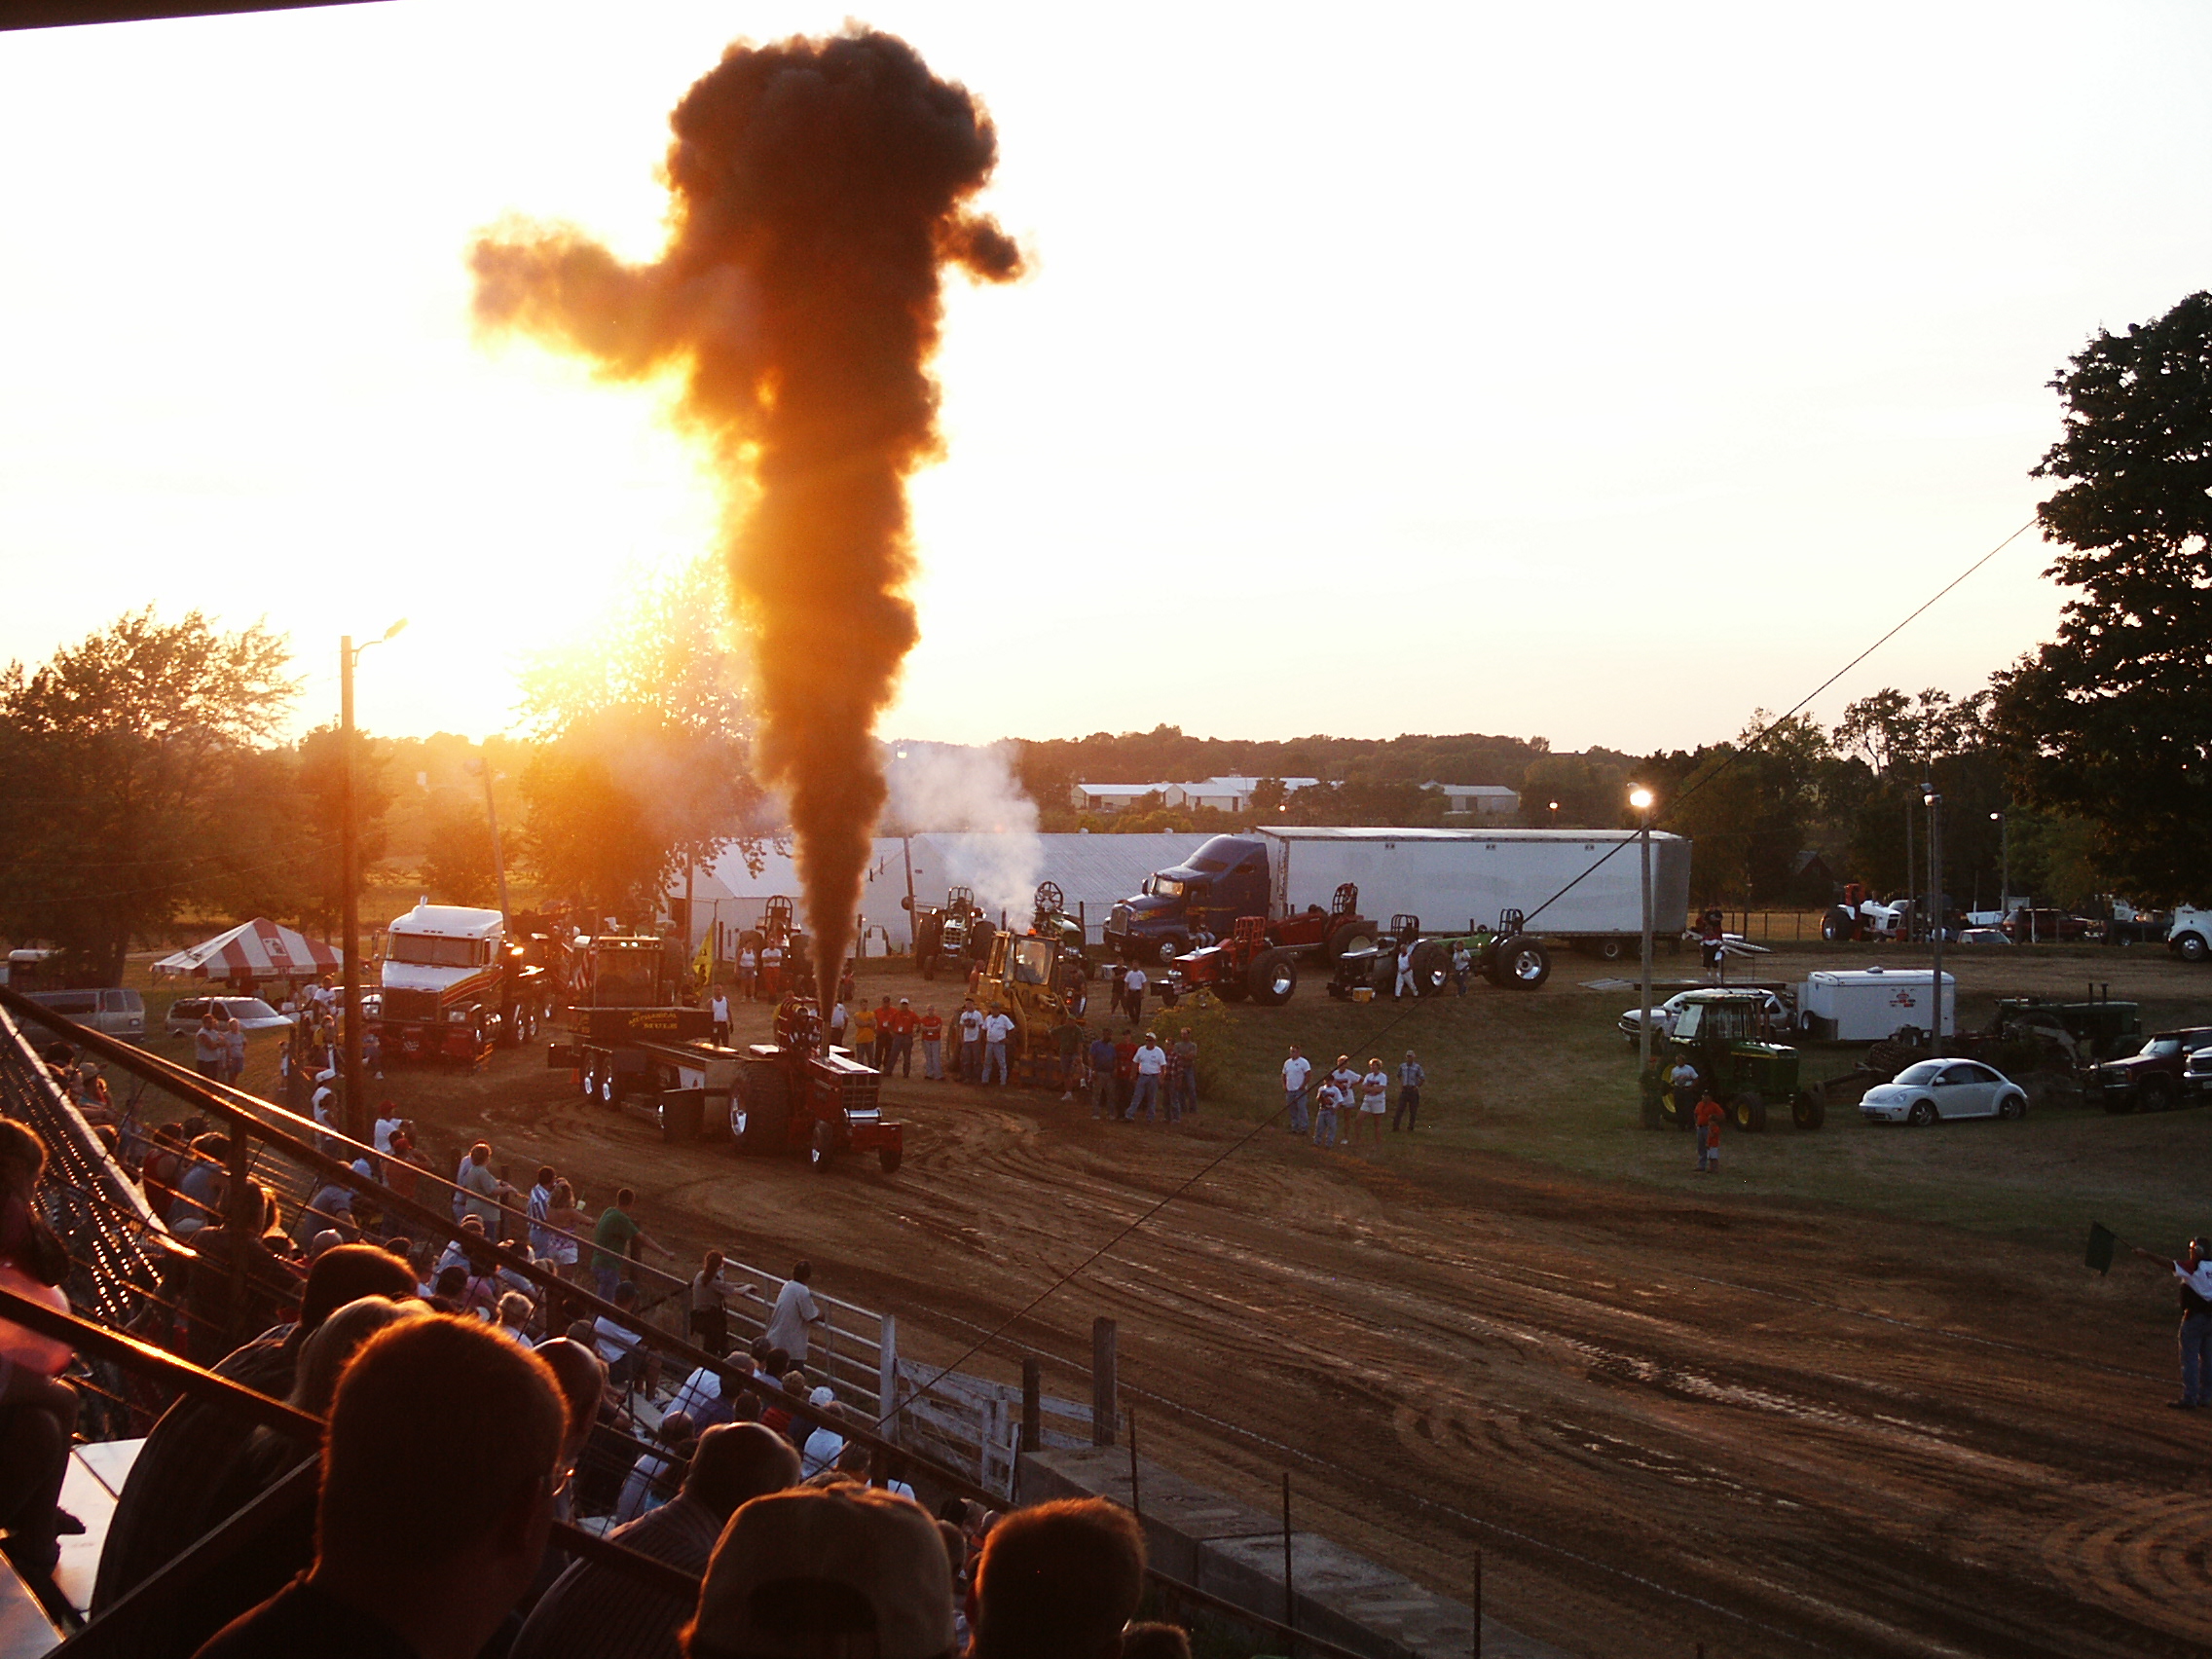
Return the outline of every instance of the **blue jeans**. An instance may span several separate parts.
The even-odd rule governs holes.
[[[1008,1060],[1007,1048],[1005,1042],[992,1042],[985,1045],[985,1054],[982,1072],[982,1083],[991,1083],[994,1070],[1001,1086],[1008,1082]]]
[[[972,1084],[978,1080],[981,1072],[982,1045],[980,1041],[971,1042],[963,1040],[960,1051],[960,1072],[963,1080]]]
[[[2179,1330],[2182,1387],[2182,1398],[2198,1405],[2212,1404],[2212,1371],[2208,1371],[2208,1346],[2212,1346],[2212,1313],[2193,1312],[2182,1317]]]
[[[1124,1121],[1133,1121],[1141,1106],[1147,1121],[1154,1121],[1157,1116],[1161,1079],[1157,1074],[1139,1074],[1135,1079],[1129,1105],[1124,1115]]]
[[[1338,1135],[1337,1111],[1334,1107],[1323,1105],[1316,1110],[1313,1136],[1314,1144],[1326,1148],[1335,1147]]]
[[[941,1045],[940,1040],[924,1039],[922,1044],[924,1056],[925,1079],[941,1081],[943,1077],[941,1062]]]
[[[1288,1126],[1291,1132],[1303,1134],[1310,1132],[1307,1105],[1307,1089],[1286,1090],[1289,1119]]]
[[[1192,1116],[1198,1113],[1198,1094],[1195,1066],[1182,1071],[1177,1080],[1177,1104],[1179,1116]]]

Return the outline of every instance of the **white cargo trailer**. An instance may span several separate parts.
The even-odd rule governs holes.
[[[1637,944],[1641,929],[1641,854],[1635,831],[1345,828],[1263,828],[1257,832],[1268,843],[1272,914],[1280,917],[1316,904],[1326,911],[1339,883],[1357,883],[1361,912],[1382,922],[1398,913],[1418,915],[1426,933],[1497,926],[1501,911],[1520,909],[1527,933],[1576,942]],[[1653,924],[1660,938],[1678,934],[1688,921],[1691,842],[1673,833],[1652,833]]]
[[[1888,970],[1878,967],[1859,971],[1815,972],[1797,990],[1801,1021],[1809,1036],[1824,1040],[1847,1042],[1877,1042],[1909,1025],[1930,1033],[1936,1029],[1935,985],[1932,970]],[[1956,1033],[1956,978],[1947,973],[1942,976],[1943,1030]]]

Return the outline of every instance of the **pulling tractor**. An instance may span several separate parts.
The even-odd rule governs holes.
[[[1207,988],[1226,1001],[1249,1000],[1261,1007],[1274,1007],[1288,1001],[1295,991],[1299,975],[1297,952],[1270,941],[1264,918],[1249,916],[1236,919],[1229,939],[1175,957],[1166,977],[1177,996]]]
[[[884,1121],[879,1100],[880,1073],[827,1045],[818,1007],[812,999],[792,996],[777,1006],[773,1043],[749,1045],[742,1052],[730,1092],[729,1124],[732,1146],[739,1155],[804,1154],[812,1169],[823,1172],[839,1154],[874,1152],[885,1174],[896,1172],[903,1161],[903,1124]]]
[[[793,902],[787,896],[777,895],[765,900],[760,925],[740,935],[741,945],[755,950],[763,976],[759,989],[762,996],[780,996],[795,987],[801,975],[808,973],[806,940],[796,923]],[[766,953],[771,944],[782,954],[776,979],[771,985],[766,978]]]
[[[978,935],[982,932],[982,912],[970,887],[957,886],[949,888],[944,905],[916,905],[909,897],[902,902],[912,913],[916,966],[925,979],[933,979],[941,964],[966,962],[977,947]]]
[[[1413,942],[1412,973],[1419,997],[1440,996],[1451,984],[1451,961],[1455,950],[1463,945],[1472,956],[1475,971],[1495,986],[1534,991],[1548,979],[1552,965],[1549,948],[1538,939],[1524,932],[1524,912],[1510,908],[1502,911],[1497,929],[1472,928],[1464,935],[1424,936],[1418,916],[1403,913],[1392,916],[1389,928],[1370,945],[1340,957],[1328,988],[1330,995],[1351,1001],[1363,987],[1379,997],[1395,993],[1398,952],[1404,942]]]
[[[1787,1103],[1794,1125],[1804,1130],[1820,1129],[1826,1115],[1823,1093],[1800,1087],[1800,1053],[1795,1047],[1777,1041],[1765,991],[1716,989],[1690,994],[1682,1003],[1671,1033],[1653,1044],[1651,1064],[1641,1080],[1642,1120],[1646,1127],[1689,1127],[1701,1090],[1710,1088],[1735,1126],[1753,1133],[1766,1129],[1770,1107]],[[1677,1090],[1670,1080],[1673,1070],[1685,1060],[1697,1071],[1698,1085],[1690,1090]]]

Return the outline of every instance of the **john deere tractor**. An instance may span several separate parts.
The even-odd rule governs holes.
[[[1689,1126],[1699,1095],[1708,1087],[1738,1127],[1755,1133],[1766,1128],[1770,1107],[1787,1106],[1797,1128],[1818,1129],[1825,1120],[1823,1095],[1800,1086],[1800,1056],[1797,1049],[1778,1040],[1764,991],[1714,989],[1692,993],[1682,1001],[1670,1035],[1653,1042],[1651,1065],[1641,1079],[1642,1117],[1646,1126]],[[1670,1074],[1685,1060],[1697,1071],[1698,1084],[1690,1089],[1675,1089]]]

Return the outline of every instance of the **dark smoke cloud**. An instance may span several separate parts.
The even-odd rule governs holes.
[[[655,263],[631,267],[571,227],[501,224],[471,247],[477,325],[490,335],[517,331],[592,359],[615,380],[679,373],[684,424],[714,448],[724,483],[727,554],[738,605],[753,626],[760,721],[756,769],[790,799],[819,976],[831,986],[849,943],[885,781],[870,734],[918,631],[906,588],[914,567],[904,479],[939,453],[937,387],[927,370],[940,337],[943,266],[997,282],[1019,275],[1020,252],[995,223],[965,208],[994,167],[997,136],[987,116],[962,87],[937,80],[910,47],[893,36],[854,29],[833,38],[734,47],[676,106],[664,174],[673,196],[670,244]]]

